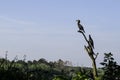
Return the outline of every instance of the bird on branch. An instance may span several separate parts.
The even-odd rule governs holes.
[[[90,46],[94,49],[94,43],[92,38],[90,34],[89,37],[89,42]]]
[[[79,28],[78,32],[82,32],[85,33],[84,27],[80,24],[80,20],[76,20],[77,22],[78,28]]]

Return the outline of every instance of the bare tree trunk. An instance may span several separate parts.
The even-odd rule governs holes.
[[[92,61],[93,72],[94,78],[95,80],[97,76],[98,78],[97,68],[96,63],[96,59],[98,55],[98,52],[96,55],[93,50],[93,49],[90,45],[89,41],[86,36],[82,31],[77,31],[81,33],[82,33],[83,36],[85,40],[90,48],[91,50],[92,48],[92,52],[90,52],[88,51],[86,45],[85,47],[87,52],[89,56]],[[95,54],[95,58],[94,56]]]
[[[94,78],[98,77],[97,69],[96,64],[95,58],[94,60],[92,60],[93,72]]]

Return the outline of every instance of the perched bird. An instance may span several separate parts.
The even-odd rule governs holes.
[[[91,35],[89,35],[89,42],[90,46],[94,49],[94,43],[92,37],[91,39]]]
[[[83,26],[80,24],[80,20],[76,20],[77,22],[78,27],[79,29],[79,33],[81,31],[85,33]]]

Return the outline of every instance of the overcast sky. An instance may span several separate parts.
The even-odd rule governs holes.
[[[86,52],[84,49],[84,45],[86,44],[82,35],[77,32],[78,28],[76,22],[77,18],[81,20],[81,23],[84,27],[87,37],[90,33],[91,34],[94,41],[95,47],[95,52],[99,52],[100,53],[97,59],[97,65],[100,66],[99,63],[102,62],[104,53],[112,52],[115,58],[120,65],[120,33],[120,1],[118,0],[1,0],[0,3],[0,57],[4,57],[5,56],[5,52],[8,51],[8,58],[13,60],[16,55],[17,55],[19,59],[23,59],[23,55],[27,55],[27,60],[30,60],[44,58],[49,61],[55,61],[59,59],[72,61],[73,65],[87,66],[91,66],[91,61]]]

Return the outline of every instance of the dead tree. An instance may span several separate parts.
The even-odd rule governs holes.
[[[77,22],[78,28],[79,28],[78,32],[82,34],[84,38],[87,43],[87,45],[84,45],[84,47],[88,54],[91,60],[92,60],[92,63],[93,71],[94,78],[95,80],[97,76],[98,78],[97,68],[96,63],[96,59],[98,55],[98,53],[94,53],[94,42],[90,34],[88,40],[85,34],[84,27],[80,24],[80,20],[76,20]]]

